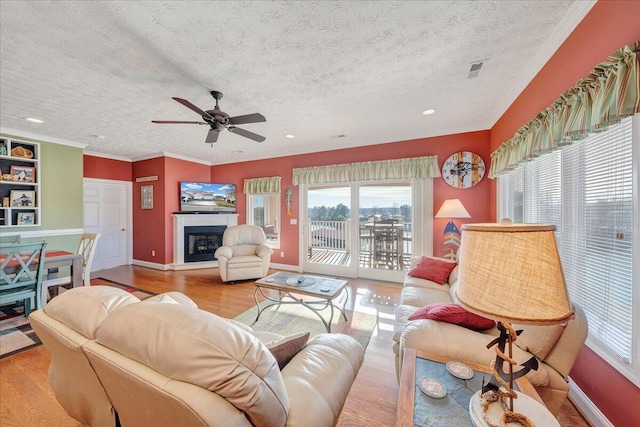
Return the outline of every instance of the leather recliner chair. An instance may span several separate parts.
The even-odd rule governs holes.
[[[271,256],[273,249],[266,244],[266,237],[262,228],[258,226],[248,225],[238,225],[228,227],[224,232],[222,242],[222,246],[217,249],[214,256],[217,259],[221,278],[223,282],[263,278],[268,274]]]

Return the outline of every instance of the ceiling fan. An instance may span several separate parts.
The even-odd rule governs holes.
[[[213,110],[208,110],[204,111],[187,100],[176,97],[171,98],[199,114],[204,121],[163,121],[153,120],[152,123],[161,124],[189,124],[208,125],[210,128],[205,142],[212,144],[216,142],[219,134],[224,128],[231,132],[258,142],[263,142],[266,138],[262,136],[246,130],[236,127],[236,125],[260,122],[266,122],[266,118],[262,115],[258,113],[249,114],[240,116],[231,117],[226,113],[220,110],[218,102],[224,95],[220,92],[211,90],[211,94],[216,101],[216,104]]]

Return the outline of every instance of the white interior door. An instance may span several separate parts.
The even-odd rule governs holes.
[[[91,179],[85,178],[84,183],[83,199],[84,203],[84,230],[90,232],[101,233],[101,237],[98,243],[92,266],[93,271],[131,264],[132,245],[131,220],[131,182]]]

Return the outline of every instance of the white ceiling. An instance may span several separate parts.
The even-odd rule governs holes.
[[[28,136],[46,136],[48,140],[85,144],[87,152],[134,160],[161,153],[217,164],[298,154],[478,130],[489,130],[593,5],[594,1],[161,1],[4,1],[0,2],[0,132],[19,132]],[[151,120],[202,120],[198,115],[170,98],[184,98],[206,111],[216,104],[209,91],[222,91],[221,109],[232,116],[260,112],[268,122],[239,126],[267,138],[262,144],[224,131],[213,146],[204,143],[208,126],[151,124]],[[478,78],[468,79],[471,62],[486,60]],[[43,124],[28,123],[24,117],[42,118]],[[421,115],[427,107],[438,110],[432,116]]]

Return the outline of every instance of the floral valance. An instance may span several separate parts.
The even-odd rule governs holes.
[[[584,138],[596,132],[603,131],[610,125],[618,122],[623,118],[637,113],[640,109],[640,40],[621,48],[595,67],[587,77],[579,81],[551,105],[518,130],[512,138],[502,144],[491,155],[492,160],[489,177],[494,178],[498,175],[512,170],[519,164]]]
[[[293,169],[293,185],[327,183],[383,180],[425,178],[437,177],[441,176],[436,156],[426,156],[422,157],[342,164]]]
[[[275,193],[280,193],[280,188],[281,176],[276,176],[274,177],[269,177],[249,179],[245,179],[244,182],[243,193],[246,194]]]

